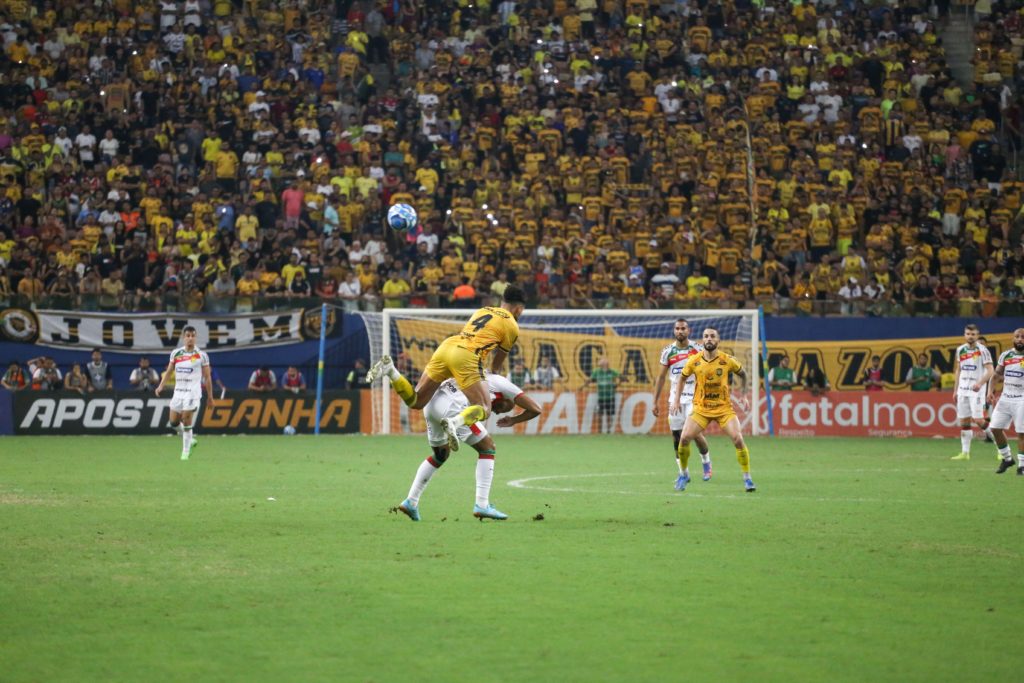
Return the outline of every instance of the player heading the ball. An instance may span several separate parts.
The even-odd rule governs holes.
[[[735,374],[745,381],[745,371],[735,358],[719,351],[720,337],[716,328],[706,327],[702,333],[703,351],[689,358],[681,372],[681,380],[694,376],[695,382],[692,412],[686,420],[679,442],[678,452],[681,465],[686,468],[690,455],[690,442],[703,432],[712,421],[716,421],[734,444],[746,491],[754,492],[756,488],[750,476],[749,453],[742,436],[738,420],[731,403],[729,388],[730,375]]]
[[[519,287],[510,284],[504,291],[500,307],[485,307],[478,310],[470,317],[461,332],[444,340],[432,354],[415,388],[395,367],[390,356],[384,355],[373,365],[367,375],[369,383],[385,375],[389,378],[392,387],[410,409],[422,410],[434,395],[442,382],[452,377],[470,404],[456,416],[444,419],[442,423],[451,451],[457,451],[459,447],[457,432],[460,427],[485,420],[491,413],[485,374],[485,361],[491,356],[490,371],[500,374],[506,358],[519,337],[518,319],[525,309],[525,295]]]

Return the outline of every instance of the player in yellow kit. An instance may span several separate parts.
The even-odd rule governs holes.
[[[740,431],[739,421],[733,409],[729,393],[730,374],[735,374],[745,381],[745,372],[739,362],[733,357],[718,351],[720,340],[718,330],[709,327],[703,330],[703,351],[691,357],[683,367],[681,381],[692,375],[696,380],[692,412],[684,424],[678,447],[679,459],[685,470],[690,456],[690,442],[703,432],[711,422],[717,422],[734,444],[747,492],[754,492],[756,488],[750,476],[749,453]],[[685,490],[685,485],[689,482],[688,477],[681,488],[677,486],[678,490]]]
[[[510,284],[504,291],[500,307],[484,307],[475,312],[459,333],[444,340],[432,354],[415,388],[395,367],[390,356],[384,356],[376,362],[366,376],[370,383],[387,374],[393,388],[409,408],[422,410],[434,395],[443,381],[452,378],[471,404],[457,416],[441,421],[452,451],[457,451],[460,443],[455,433],[459,427],[486,420],[490,412],[490,402],[485,375],[485,360],[491,356],[489,370],[499,374],[506,358],[517,341],[519,332],[517,320],[525,308],[525,297],[522,289]]]

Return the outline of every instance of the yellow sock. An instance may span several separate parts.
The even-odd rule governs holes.
[[[690,456],[690,445],[680,443],[677,450],[677,457],[681,466],[684,471],[688,468],[688,463]]]
[[[462,410],[460,414],[466,426],[470,425],[483,420],[487,417],[483,407],[476,405],[472,405]]]
[[[745,447],[741,449],[736,449],[737,460],[741,468],[741,472],[748,475],[750,471],[750,457],[748,448]]]
[[[411,407],[415,403],[416,397],[416,393],[414,388],[408,379],[399,374],[398,378],[390,380],[392,387],[395,391],[402,399],[405,404]]]

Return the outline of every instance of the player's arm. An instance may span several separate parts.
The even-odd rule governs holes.
[[[501,374],[506,359],[508,355],[507,351],[499,347],[492,352],[491,371],[496,374]]]
[[[514,404],[522,409],[518,414],[510,416],[504,416],[498,419],[497,426],[502,427],[508,427],[534,419],[541,414],[540,406],[531,397],[525,393],[521,393],[514,399]]]
[[[959,353],[957,353],[957,357],[955,361],[955,368],[953,385],[954,403],[956,400],[956,396],[958,391],[959,385],[959,380],[961,369],[959,359]]]
[[[982,378],[976,383],[973,388],[974,391],[979,391],[985,387],[992,378],[994,373],[994,369],[991,359],[982,366],[985,368]]]
[[[663,390],[668,371],[668,365],[662,365],[661,370],[655,382],[654,393],[654,404],[652,412],[657,417],[660,413],[660,397]]]
[[[213,389],[212,372],[209,364],[202,366],[203,379],[203,383],[207,391],[208,398],[212,402],[215,398]]]
[[[997,386],[1002,384],[1004,377],[1004,366],[1001,364],[994,370],[991,383],[989,385],[989,390],[986,401],[987,403],[992,404],[995,402],[995,396],[997,392]]]
[[[167,379],[173,371],[173,361],[168,363],[167,367],[161,376],[159,384],[155,390],[155,395],[159,396],[165,385]]]

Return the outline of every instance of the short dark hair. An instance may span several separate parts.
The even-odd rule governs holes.
[[[522,289],[514,285],[508,285],[505,289],[502,295],[502,298],[505,303],[520,305],[525,305],[525,295]]]
[[[196,333],[197,329],[193,326],[189,325],[190,326],[186,326],[182,331],[182,334],[187,334],[185,333],[191,332]]]
[[[971,331],[978,332],[979,330],[978,326],[974,323],[970,323],[965,326],[964,330],[967,331]]]

